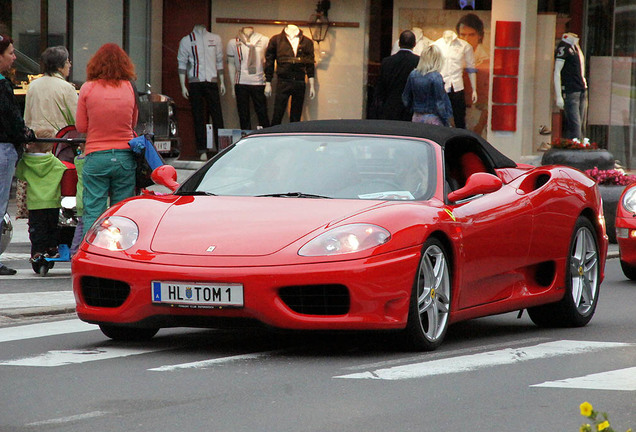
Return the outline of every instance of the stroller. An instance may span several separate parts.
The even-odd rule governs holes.
[[[42,256],[32,261],[32,268],[35,273],[45,276],[56,262],[70,262],[70,248],[78,221],[76,211],[76,195],[78,178],[74,163],[74,159],[78,152],[79,145],[86,141],[72,124],[59,130],[55,138],[38,138],[34,141],[43,142],[53,142],[52,153],[66,165],[67,169],[64,173],[61,182],[61,190],[62,200],[58,223],[60,239],[58,246],[59,257],[51,258]]]
[[[33,271],[42,276],[46,275],[56,262],[71,261],[70,248],[78,221],[76,211],[76,195],[78,178],[74,163],[74,159],[78,152],[79,145],[85,142],[85,138],[76,129],[72,124],[58,131],[55,138],[39,138],[35,141],[54,143],[53,154],[64,163],[67,167],[61,181],[62,206],[58,222],[58,226],[60,233],[60,241],[58,245],[59,258],[40,257],[32,262]],[[138,193],[154,194],[142,188],[152,184],[160,184],[174,191],[180,185],[176,182],[177,174],[173,167],[165,164],[163,159],[155,147],[153,135],[139,135],[139,136],[131,140],[129,144],[134,154],[138,168],[138,176],[147,177],[147,181],[138,189]],[[140,181],[138,177],[137,181],[139,187]]]

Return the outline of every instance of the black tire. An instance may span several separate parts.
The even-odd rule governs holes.
[[[595,229],[592,224],[587,218],[579,217],[575,225],[571,240],[565,269],[566,285],[564,297],[558,302],[528,309],[529,316],[534,323],[541,327],[583,327],[592,319],[597,305],[600,289],[599,251]]]
[[[633,266],[629,264],[622,260],[620,260],[621,268],[624,274],[628,279],[632,280],[636,280],[636,266]]]
[[[451,280],[450,263],[443,245],[439,240],[432,238],[426,241],[422,249],[422,256],[417,271],[411,294],[407,326],[405,330],[406,342],[409,348],[422,351],[432,351],[440,346],[445,336],[450,321],[451,295]]]
[[[48,266],[50,265],[45,261],[42,263],[41,264],[39,270],[39,275],[43,277],[46,276],[49,270],[52,266]]]
[[[144,341],[149,340],[157,334],[159,328],[140,328],[136,327],[120,326],[101,324],[100,329],[104,335],[114,340],[121,341]]]

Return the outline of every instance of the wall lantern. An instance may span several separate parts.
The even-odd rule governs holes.
[[[311,15],[308,25],[313,41],[319,43],[325,40],[330,24],[328,17],[328,12],[330,8],[330,0],[318,0],[316,6],[315,13]]]

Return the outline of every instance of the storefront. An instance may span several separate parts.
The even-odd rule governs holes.
[[[580,33],[589,86],[589,120],[586,134],[602,146],[609,148],[624,166],[636,166],[634,151],[636,107],[636,72],[634,66],[636,46],[636,7],[629,0],[581,0],[572,2],[553,0],[486,1],[422,0],[331,0],[328,11],[329,28],[324,41],[315,44],[315,98],[306,97],[302,109],[302,120],[334,118],[370,118],[377,67],[382,57],[388,55],[400,32],[405,29],[421,29],[423,36],[433,41],[440,39],[444,31],[458,32],[460,19],[472,12],[483,25],[473,46],[477,64],[477,102],[468,106],[467,123],[516,160],[529,162],[538,156],[540,144],[560,135],[562,123],[554,101],[554,48],[565,31]],[[146,85],[175,99],[183,142],[182,158],[195,158],[190,102],[182,96],[176,58],[180,40],[198,24],[219,35],[224,47],[245,25],[270,38],[281,32],[287,23],[297,24],[305,35],[312,37],[309,25],[318,3],[313,0],[277,0],[265,2],[242,0],[190,0],[186,1],[136,0],[105,2],[98,0],[14,0],[1,2],[0,19],[3,29],[14,37],[17,48],[37,61],[43,48],[49,45],[63,44],[69,47],[73,62],[72,81],[80,85],[85,79],[85,66],[92,53],[104,42],[119,42],[131,55],[137,67],[139,89]],[[226,66],[224,75],[227,92],[220,99],[225,128],[239,128],[238,114]],[[273,111],[273,98],[268,98],[269,116]]]

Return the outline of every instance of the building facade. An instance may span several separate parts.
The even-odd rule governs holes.
[[[619,162],[627,167],[636,166],[635,142],[636,92],[636,6],[632,0],[482,0],[332,0],[327,14],[331,25],[323,42],[314,43],[316,66],[316,98],[306,98],[301,119],[354,118],[373,117],[373,91],[380,59],[388,55],[401,30],[417,28],[430,40],[437,40],[445,30],[457,31],[458,19],[472,12],[484,23],[483,34],[474,50],[482,65],[477,69],[479,94],[477,105],[469,107],[470,123],[493,144],[517,161],[537,161],[541,144],[561,135],[562,117],[555,104],[553,78],[555,46],[565,31],[577,33],[586,59],[586,75],[589,86],[589,112],[586,136],[612,151]],[[0,27],[14,38],[16,48],[37,62],[43,49],[50,45],[66,45],[69,49],[73,63],[71,80],[79,86],[84,82],[86,62],[101,44],[111,42],[121,44],[135,61],[138,77],[137,86],[166,94],[176,100],[182,140],[182,158],[195,158],[190,104],[181,94],[176,57],[180,38],[188,34],[197,23],[220,36],[224,44],[246,25],[269,37],[281,32],[286,23],[296,23],[307,36],[311,35],[308,23],[318,4],[312,0],[272,0],[255,2],[247,0],[1,0],[0,5]],[[221,99],[226,128],[239,128],[238,115],[226,66],[224,74],[227,90]]]

